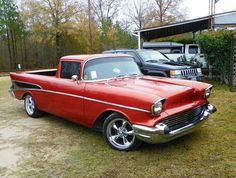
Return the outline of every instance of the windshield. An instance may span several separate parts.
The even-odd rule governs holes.
[[[115,57],[111,58],[95,59],[89,61],[85,64],[83,76],[84,81],[85,80],[95,80],[108,79],[112,78],[129,76],[134,75],[140,75],[141,73],[137,65],[134,61],[133,58],[127,57]]]
[[[158,63],[167,62],[170,60],[161,53],[157,51],[149,50],[141,50],[139,51],[138,52],[138,53],[145,62],[149,62]]]

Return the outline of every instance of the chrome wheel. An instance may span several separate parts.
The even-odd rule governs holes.
[[[33,115],[35,111],[35,103],[31,95],[27,95],[25,99],[25,107],[26,111],[28,114],[29,115]]]
[[[106,130],[106,136],[111,145],[120,150],[123,150],[129,148],[134,144],[135,138],[134,132],[132,127],[130,123],[125,119],[121,118],[116,118],[114,119],[108,123]]]

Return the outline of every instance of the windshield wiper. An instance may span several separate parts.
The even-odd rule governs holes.
[[[159,59],[159,61],[164,62],[170,62],[170,60],[166,59]]]
[[[138,76],[140,74],[134,73],[130,74],[127,76]]]
[[[126,77],[126,75],[118,75],[114,78],[122,78]]]
[[[159,62],[156,60],[148,60],[145,62],[157,63]]]
[[[119,78],[123,78],[133,76],[138,76],[140,74],[134,73],[126,75],[119,75],[113,78],[115,78],[115,79]]]
[[[167,59],[159,59],[157,60],[147,60],[146,62],[156,63],[169,62],[169,60]]]

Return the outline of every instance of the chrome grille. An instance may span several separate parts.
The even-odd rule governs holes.
[[[181,70],[181,75],[184,76],[197,76],[198,73],[196,68],[192,69],[187,69]]]
[[[197,116],[201,114],[202,111],[204,106],[202,106],[195,108],[195,109],[178,114],[172,116],[163,121],[163,123],[167,125],[171,130],[174,129],[175,129],[181,126],[187,125],[194,120]]]

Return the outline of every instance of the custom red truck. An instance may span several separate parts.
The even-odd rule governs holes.
[[[138,147],[142,141],[150,143],[160,143],[167,142],[181,136],[193,131],[205,122],[210,115],[216,111],[215,107],[209,103],[207,99],[210,95],[212,86],[208,84],[200,82],[149,76],[142,75],[137,65],[131,56],[120,54],[100,54],[96,55],[82,55],[66,56],[61,58],[57,69],[51,70],[45,70],[17,73],[10,73],[12,83],[10,90],[11,95],[20,100],[24,100],[24,107],[28,116],[35,118],[40,116],[44,112],[65,118],[71,121],[87,127],[101,130],[108,145],[114,149],[125,151],[131,150]]]

